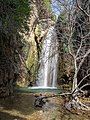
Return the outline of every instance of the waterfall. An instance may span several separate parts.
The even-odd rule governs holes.
[[[38,73],[38,77],[37,82],[38,87],[43,87],[45,88],[50,87],[54,87],[56,86],[57,76],[57,70],[58,54],[58,44],[57,37],[54,27],[51,27],[48,32],[46,36],[46,37],[43,42],[41,54],[39,63],[40,65]]]

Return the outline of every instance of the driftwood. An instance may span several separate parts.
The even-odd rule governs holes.
[[[61,94],[54,95],[48,96],[43,96],[41,93],[39,96],[35,96],[36,98],[34,102],[34,106],[37,107],[43,107],[41,106],[46,105],[44,104],[48,101],[47,98],[49,98],[61,96],[71,95],[71,93],[63,93]]]
[[[89,111],[90,108],[85,105],[82,103],[77,99],[75,99],[77,95],[78,97],[77,93],[75,97],[75,95],[73,95],[73,92],[70,93],[66,93],[56,94],[48,96],[43,95],[41,94],[37,96],[35,96],[36,98],[34,102],[34,106],[36,107],[40,107],[41,108],[45,105],[48,100],[48,98],[56,97],[60,96],[65,97],[64,101],[64,105],[67,110],[70,110],[74,108],[84,109],[84,110],[88,109]],[[70,99],[65,99],[68,98]],[[75,94],[76,93],[74,93],[74,94]],[[80,95],[79,94],[79,96],[80,96]]]

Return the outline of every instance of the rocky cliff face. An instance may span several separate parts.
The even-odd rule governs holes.
[[[28,27],[27,22],[30,11],[30,9],[29,5],[28,0],[24,1],[17,0],[17,1],[12,0],[8,1],[8,0],[5,1],[1,0],[0,3],[0,97],[6,96],[11,94],[12,92],[13,94],[13,88],[18,78],[20,78],[20,72],[21,74],[23,69],[22,65],[23,66],[21,61],[20,56],[22,56],[22,50],[23,46],[22,41],[22,35],[20,35],[20,32],[26,32],[28,31],[25,27],[29,28]],[[22,11],[22,15],[21,13]]]
[[[19,49],[20,41],[18,45],[18,40],[17,43],[14,39],[13,41],[14,37],[13,36],[7,37],[4,33],[0,31],[1,32],[0,41],[0,97],[2,96],[6,96],[11,94],[12,92],[13,94],[13,88],[15,84],[18,77],[19,77],[19,73],[21,70],[21,62],[20,62],[18,54],[16,53],[16,49],[18,49],[20,53],[21,50]]]
[[[30,81],[34,83],[36,79],[37,75],[37,71],[39,67],[39,60],[41,52],[42,47],[42,43],[47,33],[50,26],[54,24],[54,20],[53,22],[51,18],[52,15],[49,15],[50,13],[44,3],[44,0],[33,0],[31,3],[31,8],[32,8],[30,16],[29,26],[30,32],[29,30],[29,35],[27,36],[25,36],[25,40],[29,43],[30,47],[29,52],[28,50],[28,55],[26,60],[26,64],[30,72],[30,74],[28,74],[26,78],[28,82],[29,81]]]
[[[29,24],[28,22],[29,30],[28,35],[24,35],[24,40],[25,38],[26,43],[28,43],[28,47],[27,44],[23,52],[25,53],[27,57],[25,59],[25,61],[24,59],[27,69],[26,73],[24,74],[25,71],[24,70],[22,77],[23,75],[22,80],[19,80],[18,84],[22,86],[26,86],[30,83],[28,82],[33,82],[33,84],[34,84],[37,77],[37,72],[39,68],[39,63],[38,65],[39,61],[38,63],[40,57],[42,46],[43,39],[45,38],[46,34],[47,33],[50,26],[54,24],[54,21],[52,20],[52,16],[49,10],[48,10],[44,0],[33,0],[30,2],[31,12],[31,13],[29,17]],[[24,51],[29,51],[27,52]]]

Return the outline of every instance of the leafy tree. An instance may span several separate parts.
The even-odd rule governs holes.
[[[0,79],[0,96],[7,95],[8,95],[13,92],[12,89],[13,89],[13,85],[16,81],[19,75],[20,69],[22,64],[19,56],[22,54],[22,49],[23,45],[21,41],[22,41],[22,33],[27,33],[25,32],[29,30],[28,24],[28,20],[30,12],[30,7],[29,0],[0,0],[0,54],[0,72],[1,70]]]
[[[3,31],[7,34],[10,33],[8,34],[16,33],[19,29],[19,31],[21,30],[25,31],[23,30],[26,29],[27,27],[27,20],[29,16],[30,11],[29,2],[28,0],[4,0],[6,1],[2,0],[0,2],[0,20],[1,26]]]

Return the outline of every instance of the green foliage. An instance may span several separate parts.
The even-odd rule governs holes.
[[[59,15],[58,19],[63,25],[65,27],[67,23],[67,18],[66,13],[63,13],[63,12]]]
[[[29,16],[30,10],[29,0],[0,0],[0,19],[1,27],[5,33],[9,34],[12,33],[16,33],[16,31],[20,30],[18,31],[22,30],[23,33],[24,30],[28,30],[27,24],[27,20]]]
[[[63,52],[65,53],[69,53],[68,47],[66,43],[63,43]]]
[[[39,37],[41,34],[41,26],[39,25],[37,25],[35,30],[35,34]]]
[[[0,0],[0,70],[4,75],[1,74],[0,77],[2,81],[3,84],[0,84],[0,88],[2,88],[2,91],[0,93],[1,94],[3,95],[4,93],[5,92],[6,95],[9,95],[9,93],[12,93],[13,86],[13,82],[15,84],[19,76],[19,72],[20,74],[23,73],[23,75],[25,71],[23,70],[24,66],[22,62],[21,61],[22,52],[23,52],[22,49],[24,45],[23,45],[22,41],[23,39],[22,32],[24,33],[28,32],[29,29],[28,24],[28,19],[30,15],[30,9],[29,0]],[[3,93],[3,89],[7,89],[6,90]],[[22,67],[21,65],[22,63]]]
[[[58,33],[57,34],[59,34],[60,43],[62,47],[61,47],[61,51],[63,52],[63,55],[64,53],[68,53],[70,51],[68,50],[68,41],[67,41],[67,38],[68,38],[66,30],[67,30],[67,26],[68,26],[68,21],[67,21],[67,17],[65,12],[63,12],[59,16],[57,21],[57,25],[59,25],[57,26],[59,31],[61,34]],[[67,37],[64,37],[64,36],[67,36]],[[59,26],[59,27],[58,26]],[[62,39],[63,38],[63,39]]]
[[[44,0],[44,3],[49,11],[51,11],[51,7],[50,0]]]
[[[51,18],[54,22],[56,20],[56,16],[52,13],[52,10],[51,0],[43,0],[46,8],[47,8],[48,12],[50,12],[51,14]]]

